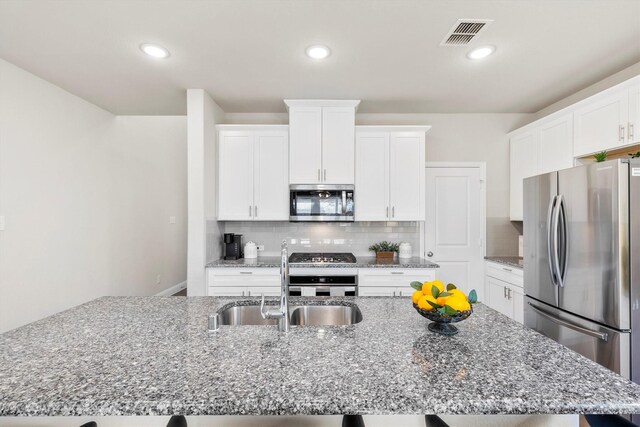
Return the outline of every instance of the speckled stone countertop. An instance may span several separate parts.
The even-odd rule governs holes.
[[[523,269],[523,258],[516,257],[510,256],[509,257],[505,256],[486,256],[485,260],[502,264],[511,266],[513,267]]]
[[[290,268],[417,268],[422,269],[439,268],[438,264],[436,264],[424,258],[415,257],[404,259],[395,258],[391,261],[379,260],[374,257],[356,257],[356,263],[290,263]],[[224,260],[223,259],[211,262],[206,265],[207,268],[217,268],[236,267],[246,268],[251,267],[276,268],[280,267],[280,257],[260,257],[256,259]]]
[[[317,304],[358,304],[364,320],[356,325],[337,327],[293,327],[287,336],[278,332],[275,326],[222,326],[219,332],[207,333],[208,314],[237,299],[206,297],[103,297],[56,315],[0,335],[0,415],[166,415],[176,413],[188,415],[367,414],[428,414],[640,413],[640,387],[564,347],[479,303],[472,317],[458,324],[460,334],[448,338],[427,331],[428,321],[417,314],[408,298],[374,297],[320,299],[303,297],[292,298],[292,306],[307,301]]]

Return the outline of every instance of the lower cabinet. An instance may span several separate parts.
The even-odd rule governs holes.
[[[523,278],[521,269],[506,267],[500,264],[491,262],[486,262],[486,269],[485,286],[486,296],[486,304],[497,311],[523,324],[524,310],[524,303]]]
[[[226,268],[209,268],[207,271],[207,296],[259,296],[263,294],[266,296],[276,296],[280,295],[280,277],[278,268],[252,268],[248,269]]]
[[[410,286],[410,282],[417,281],[423,282],[428,281],[432,281],[436,279],[436,269],[403,269],[395,268],[389,269],[373,268],[367,269],[359,269],[358,276],[358,296],[411,296],[414,290]]]

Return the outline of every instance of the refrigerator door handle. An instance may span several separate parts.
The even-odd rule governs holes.
[[[554,286],[558,286],[556,279],[556,274],[554,271],[554,266],[555,264],[553,256],[552,246],[554,241],[553,234],[554,229],[553,224],[554,213],[556,205],[556,201],[558,196],[556,194],[552,199],[549,204],[548,214],[547,219],[547,250],[549,271],[551,279],[551,281]]]
[[[557,200],[554,211],[553,218],[552,237],[553,241],[552,248],[553,256],[552,260],[555,273],[556,282],[559,287],[564,287],[564,283],[561,275],[561,271],[559,259],[559,247],[558,243],[559,239],[559,219],[561,211],[561,207],[563,204],[563,196],[558,194]]]
[[[604,332],[595,331],[572,323],[558,318],[552,314],[536,306],[530,302],[527,302],[530,307],[539,314],[555,323],[568,328],[592,337],[598,338],[606,342],[608,339],[608,334]]]
[[[569,243],[567,221],[567,214],[566,205],[564,197],[560,194],[557,208],[559,213],[559,217],[562,221],[561,234],[561,240],[562,244],[561,248],[561,259],[558,259],[559,264],[558,269],[558,278],[560,287],[564,287],[564,283],[566,278]]]

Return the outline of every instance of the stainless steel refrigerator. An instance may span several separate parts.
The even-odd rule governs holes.
[[[524,180],[524,261],[525,325],[536,330],[587,357],[640,384],[640,159],[607,161],[532,177]]]

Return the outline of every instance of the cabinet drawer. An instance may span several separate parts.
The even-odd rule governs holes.
[[[279,269],[263,268],[242,269],[240,268],[226,268],[222,269],[209,269],[207,272],[207,286],[280,286]]]
[[[245,296],[247,291],[246,292],[246,287],[234,286],[209,286],[207,289],[207,296]]]
[[[431,269],[359,269],[358,281],[359,287],[368,287],[372,286],[406,288],[407,294],[411,293],[410,283],[414,281],[418,281],[422,282],[435,280],[435,270]]]
[[[405,287],[379,286],[358,286],[358,296],[374,296],[397,297],[403,296],[406,297],[411,296],[413,289]]]
[[[498,263],[487,261],[486,264],[486,275],[501,280],[518,287],[523,287],[523,270],[519,268],[513,267]]]

